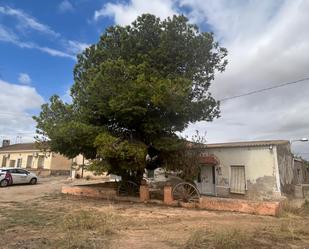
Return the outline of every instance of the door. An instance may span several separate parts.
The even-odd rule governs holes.
[[[45,157],[43,156],[39,156],[38,159],[38,163],[37,168],[39,169],[43,169],[44,167],[44,161]]]
[[[29,156],[28,155],[27,160],[26,168],[32,168],[33,158],[33,156]]]
[[[230,183],[230,192],[232,193],[241,194],[245,194],[246,188],[245,171],[245,167],[243,166],[231,166]]]
[[[12,176],[13,182],[13,184],[19,184],[28,183],[28,176],[27,172],[21,169],[16,169],[18,168],[10,170]]]
[[[22,163],[22,159],[20,157],[17,161],[17,165],[16,166],[17,168],[21,168]]]
[[[202,165],[201,168],[200,174],[196,183],[197,187],[199,190],[201,194],[210,195],[215,195],[215,170],[214,166]]]

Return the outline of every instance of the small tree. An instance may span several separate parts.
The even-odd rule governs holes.
[[[186,142],[176,136],[176,132],[181,132],[191,123],[198,121],[211,121],[219,116],[219,102],[214,99],[208,91],[210,84],[214,77],[216,71],[223,72],[227,62],[224,58],[228,52],[217,44],[211,33],[200,32],[197,26],[188,23],[188,19],[183,16],[174,16],[165,20],[161,20],[150,14],[146,14],[139,17],[130,26],[111,26],[103,34],[98,43],[91,46],[78,56],[78,61],[74,70],[74,82],[71,92],[73,103],[69,104],[63,103],[57,96],[52,97],[49,104],[43,105],[40,115],[36,118],[38,132],[41,136],[37,139],[41,141],[43,136],[48,138],[52,150],[57,151],[69,157],[73,157],[80,153],[89,159],[95,159],[92,168],[98,171],[107,170],[111,173],[116,173],[126,177],[140,177],[145,165],[145,156],[147,152],[147,146],[151,143],[158,147],[159,152],[166,155],[185,148]],[[167,156],[162,156],[164,165],[167,165]]]

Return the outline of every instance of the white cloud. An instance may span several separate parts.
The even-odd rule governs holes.
[[[60,37],[60,34],[54,31],[48,26],[39,22],[21,10],[17,9],[14,9],[7,6],[0,6],[0,14],[14,17],[18,19],[19,20],[18,25],[20,27],[24,29],[30,29],[56,37]]]
[[[82,52],[83,51],[87,48],[90,47],[90,44],[88,44],[76,41],[69,40],[66,47],[67,47],[67,51],[73,54],[77,54]]]
[[[40,45],[34,42],[28,41],[23,36],[19,35],[11,28],[6,27],[0,24],[0,41],[4,42],[8,42],[13,44],[21,48],[36,49],[40,51],[56,57],[69,58],[75,61],[76,59],[76,54],[81,52],[90,45],[88,44],[76,41],[68,40],[63,37],[58,33],[53,30],[48,26],[38,22],[32,17],[21,10],[10,8],[11,7],[0,6],[0,16],[3,15],[15,17],[17,20],[17,29],[21,28],[25,31],[29,30],[33,30],[39,33],[49,34],[53,38],[57,38],[54,42],[58,43],[62,48],[60,49],[51,48],[49,47]]]
[[[65,0],[61,2],[58,7],[59,12],[63,13],[67,12],[71,12],[74,11],[74,7],[73,6],[69,0]]]
[[[31,80],[32,81],[30,77],[27,73],[20,73],[18,79],[19,83],[27,85],[31,84]]]
[[[47,47],[43,47],[37,46],[38,47],[33,47],[41,51],[45,52],[50,55],[52,56],[68,58],[75,60],[76,60],[76,57],[74,55],[58,50]]]
[[[35,43],[31,42],[27,42],[21,41],[19,37],[12,31],[0,25],[0,41],[7,42],[11,43],[21,48],[34,49],[36,49],[40,51],[48,54],[52,56],[58,57],[69,58],[73,60],[77,60],[75,54],[70,51],[66,52],[59,50],[43,46],[38,45]]]
[[[165,18],[172,15],[177,13],[174,1],[170,0],[154,0],[150,1],[138,0],[130,0],[130,2],[126,4],[127,3],[108,3],[103,6],[100,10],[95,11],[94,15],[94,19],[97,20],[102,17],[113,17],[116,23],[121,25],[125,25],[129,24],[136,19],[136,17],[144,13],[150,13],[162,18]]]
[[[0,41],[10,42],[15,43],[18,39],[18,38],[15,34],[15,33],[11,31],[2,25],[0,23]]]
[[[14,84],[1,80],[0,81],[0,139],[7,138],[14,140],[17,135],[23,135],[23,141],[27,141],[32,139],[34,131],[35,123],[32,118],[28,111],[37,110],[44,101],[42,97],[38,93],[35,88],[29,86],[25,86]]]
[[[228,59],[229,63],[224,74],[218,74],[214,83],[210,89],[218,99],[243,93],[249,91],[303,78],[308,77],[309,59],[307,55],[309,48],[309,31],[308,27],[309,19],[309,2],[304,0],[286,1],[280,1],[254,0],[245,2],[222,0],[217,1],[211,0],[184,0],[180,3],[191,10],[190,15],[197,23],[210,25],[216,36],[229,51]],[[191,135],[197,127],[201,132],[206,130],[209,142],[233,140],[268,139],[291,139],[303,137],[309,137],[309,81],[262,93],[228,101],[222,103],[222,117],[211,123],[202,122],[191,126],[184,132]],[[309,144],[292,144],[296,151],[309,151]]]

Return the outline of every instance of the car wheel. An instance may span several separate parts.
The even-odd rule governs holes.
[[[0,182],[0,187],[7,187],[8,185],[8,180],[5,179]]]
[[[32,178],[30,181],[30,184],[33,185],[37,183],[37,179],[36,178]]]

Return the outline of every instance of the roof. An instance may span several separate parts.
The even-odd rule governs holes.
[[[238,147],[254,147],[261,146],[280,145],[285,145],[291,143],[287,140],[266,140],[264,141],[249,141],[237,142],[221,143],[205,144],[206,146],[206,148],[221,148]]]
[[[20,144],[15,144],[3,147],[0,148],[0,152],[5,151],[19,151],[30,150],[35,151],[39,150],[39,149],[35,143],[18,143]]]

